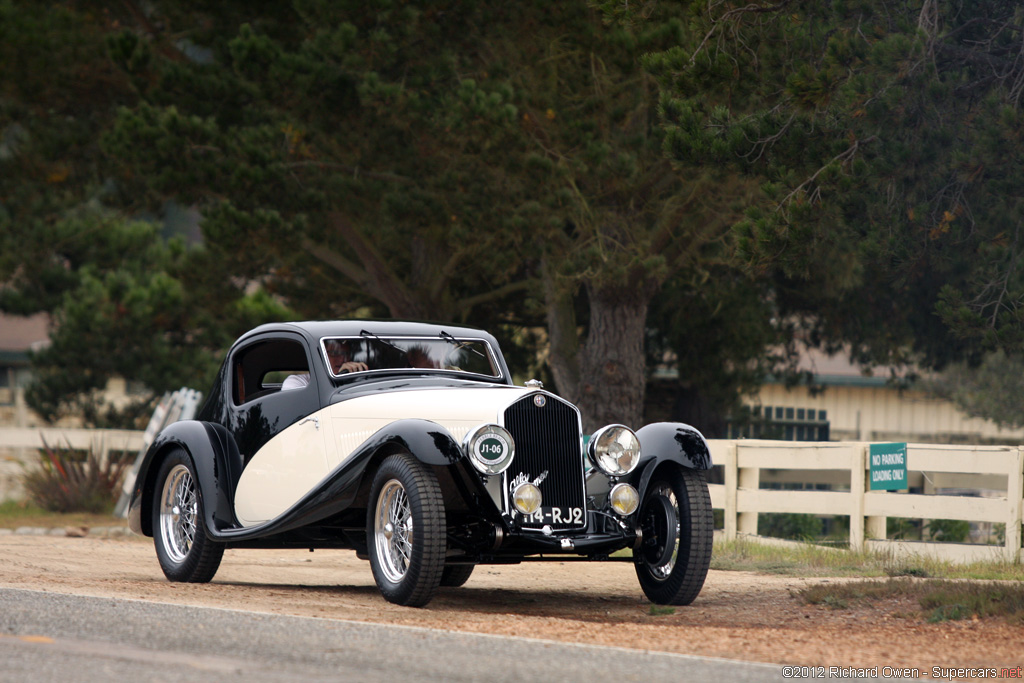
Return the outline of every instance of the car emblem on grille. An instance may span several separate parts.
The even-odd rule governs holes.
[[[538,394],[534,396],[534,403],[537,407],[541,408],[546,405],[546,398],[543,394]]]

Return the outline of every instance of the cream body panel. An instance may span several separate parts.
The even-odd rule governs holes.
[[[400,391],[360,397],[340,402],[327,408],[334,445],[327,449],[332,468],[344,463],[358,447],[380,429],[399,419],[418,418],[433,421],[446,428],[459,443],[472,428],[484,423],[497,423],[507,406],[536,390],[519,387],[433,389]]]
[[[248,527],[274,519],[298,501],[328,474],[329,467],[324,434],[325,411],[322,410],[290,426],[269,440],[253,457],[244,469],[235,492],[235,514],[242,525]]]

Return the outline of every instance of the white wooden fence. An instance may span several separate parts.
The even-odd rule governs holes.
[[[1024,498],[1024,454],[1020,447],[907,444],[907,472],[979,474],[1006,476],[1005,498],[947,495],[928,495],[868,490],[869,444],[854,442],[789,442],[750,440],[710,440],[713,461],[724,466],[724,484],[711,485],[712,505],[725,511],[724,527],[726,539],[756,535],[758,513],[799,513],[850,516],[850,547],[854,549],[883,549],[898,554],[925,554],[963,562],[982,560],[1024,561],[1021,549],[1021,529]],[[886,517],[964,520],[1005,524],[1005,546],[886,541]],[[850,491],[761,490],[761,470],[766,470],[841,470],[849,473]]]
[[[44,448],[44,443],[52,448],[70,448],[90,451],[98,455],[103,462],[111,451],[126,451],[137,454],[143,443],[143,432],[124,430],[97,430],[54,428],[0,428],[0,502],[9,498],[20,499],[26,496],[21,484],[25,464],[37,462],[37,449]]]

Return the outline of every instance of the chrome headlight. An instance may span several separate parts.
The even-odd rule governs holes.
[[[475,428],[468,433],[463,442],[463,447],[473,465],[477,470],[486,475],[495,475],[500,474],[508,468],[514,457],[514,442],[510,433],[501,426],[492,424],[484,424]]]
[[[633,471],[638,463],[640,454],[640,443],[635,433],[627,427],[620,425],[609,425],[595,432],[588,444],[588,456],[594,466],[606,474],[612,476],[623,476]]]

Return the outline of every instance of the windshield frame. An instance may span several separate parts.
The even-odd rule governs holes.
[[[365,334],[332,335],[319,337],[319,352],[328,376],[334,379],[392,374],[433,374],[480,379],[491,381],[508,381],[503,372],[503,365],[494,349],[487,339],[472,336],[410,335],[378,335],[370,330]],[[330,341],[349,341],[391,344],[413,342],[426,342],[443,344],[450,347],[455,345],[450,341],[479,343],[486,350],[487,360],[495,374],[486,374],[448,368],[426,368],[418,367],[371,369],[359,371],[335,373],[325,345]]]

